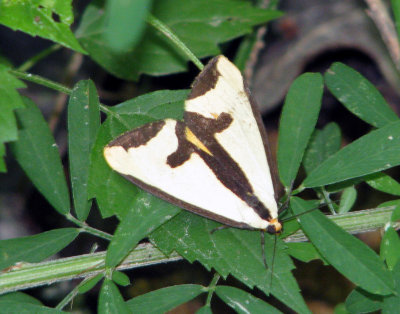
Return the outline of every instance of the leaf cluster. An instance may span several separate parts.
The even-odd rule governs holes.
[[[400,208],[398,200],[380,205],[390,209],[379,255],[318,211],[308,211],[323,200],[333,213],[346,216],[357,198],[356,183],[365,182],[374,189],[400,197],[400,183],[383,172],[400,164],[400,121],[377,89],[359,73],[342,63],[334,63],[325,74],[305,73],[293,82],[286,97],[280,124],[277,159],[280,180],[288,191],[302,167],[306,175],[293,194],[298,194],[305,189],[313,189],[317,200],[306,201],[296,196],[291,198],[289,215],[299,215],[297,219],[284,224],[285,231],[277,238],[266,234],[265,245],[268,269],[264,265],[258,232],[230,228],[211,233],[220,224],[184,211],[137,188],[110,169],[102,156],[103,147],[118,135],[149,122],[166,118],[181,119],[188,90],[161,90],[139,96],[110,108],[100,103],[95,85],[89,80],[81,80],[70,90],[41,78],[25,75],[8,65],[0,65],[0,157],[5,155],[5,143],[32,183],[58,213],[75,224],[76,228],[57,229],[31,236],[0,241],[0,293],[7,293],[0,297],[0,313],[16,312],[59,313],[78,293],[86,293],[101,281],[98,310],[102,313],[127,313],[132,312],[163,313],[202,294],[207,295],[206,304],[198,312],[211,313],[211,299],[216,296],[239,313],[280,312],[265,301],[247,292],[255,288],[266,295],[270,294],[296,312],[310,313],[292,271],[295,267],[292,258],[307,262],[316,258],[333,267],[357,286],[344,303],[348,312],[364,312],[382,309],[386,313],[398,309],[400,289],[400,240],[396,231]],[[126,80],[137,80],[141,74],[156,75],[169,74],[185,71],[189,59],[220,54],[219,44],[250,33],[253,27],[280,16],[282,12],[257,8],[242,0],[186,0],[183,6],[180,0],[137,1],[128,8],[95,0],[86,8],[75,34],[69,28],[73,21],[71,1],[54,1],[4,1],[0,2],[0,23],[11,28],[48,39],[77,52],[86,54],[112,74]],[[167,258],[177,253],[190,262],[198,261],[208,270],[217,272],[209,286],[191,284],[166,287],[125,301],[118,288],[130,284],[129,278],[117,269],[145,237]],[[95,272],[81,272],[72,261],[62,275],[49,271],[48,282],[60,280],[67,274],[86,277],[56,308],[49,308],[23,292],[10,292],[27,287],[38,273],[45,273],[46,265],[39,263],[72,243],[83,231],[110,241],[107,252]],[[69,94],[68,109],[68,169],[71,180],[67,181],[55,140],[41,112],[33,101],[20,95],[17,89],[26,87],[17,77],[33,81]],[[324,86],[354,115],[371,125],[371,131],[341,149],[341,128],[334,121],[320,130],[316,129]],[[94,201],[104,219],[115,215],[120,222],[113,236],[85,224]],[[225,279],[230,275],[234,277],[246,288],[216,285],[220,276]],[[301,229],[311,242],[293,243],[284,240]],[[341,195],[340,205],[332,204],[331,197],[337,193]],[[15,278],[20,274],[27,280],[16,287]],[[5,162],[0,158],[0,171],[6,172]],[[123,36],[125,29],[135,29],[129,36]],[[100,123],[100,112],[106,113],[105,121]],[[136,12],[134,18],[126,12]]]

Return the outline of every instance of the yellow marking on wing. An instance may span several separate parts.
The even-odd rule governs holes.
[[[218,119],[219,115],[215,113],[211,113],[212,116],[216,119]]]
[[[207,148],[194,134],[187,126],[185,129],[185,133],[186,139],[197,147],[211,156],[212,156],[212,154]]]

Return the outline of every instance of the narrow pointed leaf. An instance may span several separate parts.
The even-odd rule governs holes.
[[[200,309],[196,311],[196,314],[213,314],[213,313],[211,309],[210,305],[206,305],[200,308]]]
[[[393,295],[388,296],[384,298],[382,308],[382,313],[385,314],[397,313],[399,308],[400,308],[400,262],[398,262],[394,268],[392,272],[395,280],[395,294]]]
[[[102,286],[100,291],[99,300],[98,313],[103,314],[116,313],[123,314],[127,314],[131,313],[122,296],[116,285],[109,279],[105,279]]]
[[[324,261],[324,264],[328,264],[320,254],[312,243],[308,242],[295,242],[291,243],[287,243],[289,255],[303,262],[307,263],[313,260],[315,260],[319,259]]]
[[[341,141],[341,132],[339,126],[335,123],[328,123],[323,130],[315,130],[311,138],[304,156],[303,163],[305,169],[307,173],[309,173],[324,161],[340,149]]]
[[[106,26],[104,36],[105,36],[105,40],[113,51],[122,53],[135,48],[141,37],[146,25],[146,19],[153,0],[138,0],[134,1],[118,0],[109,0],[107,2],[105,14],[105,20]]]
[[[332,65],[325,75],[325,81],[329,90],[347,109],[364,121],[378,128],[382,127],[389,123],[398,121],[398,117],[386,102],[378,90],[365,78],[358,72],[342,63],[337,62]]]
[[[350,280],[365,290],[372,293],[384,295],[392,293],[394,289],[394,282],[391,274],[376,253],[362,242],[339,227],[319,211],[314,211],[298,217],[300,223],[304,232],[325,259],[336,269]],[[291,207],[296,216],[311,208],[307,202],[295,197],[291,201]]]
[[[57,253],[73,241],[79,235],[79,230],[74,228],[65,228],[63,229],[57,229],[41,233],[36,235],[19,238],[3,240],[0,241],[0,270],[13,265],[18,262],[28,262],[32,263],[39,262]]]
[[[17,125],[15,117],[13,112],[15,109],[24,107],[23,101],[17,90],[18,88],[22,88],[26,87],[24,83],[16,78],[12,75],[8,73],[8,68],[2,65],[0,65],[0,133],[0,142],[11,141],[15,141],[17,138]]]
[[[248,314],[249,313],[283,313],[278,310],[264,301],[251,295],[250,293],[244,291],[237,288],[226,286],[217,286],[215,292],[223,301],[238,313]]]
[[[307,73],[298,77],[292,84],[286,97],[281,117],[278,144],[278,152],[277,154],[279,175],[283,184],[287,187],[291,185],[297,174],[305,150],[316,123],[320,109],[323,89],[323,82],[320,74],[312,73]]]
[[[14,155],[18,162],[35,186],[43,195],[52,206],[61,214],[67,214],[70,210],[70,202],[69,193],[58,149],[50,130],[40,111],[32,101],[25,99],[26,108],[17,109],[16,112],[20,128],[18,141],[11,143],[10,147]]]
[[[114,271],[112,274],[112,280],[117,284],[123,286],[127,286],[130,284],[130,280],[128,276],[124,273],[119,271]]]
[[[63,311],[56,309],[34,304],[21,302],[17,301],[11,301],[7,300],[1,301],[0,299],[0,308],[2,313],[10,313],[27,314],[31,313],[44,314],[51,314],[68,313]]]
[[[166,221],[170,219],[175,215],[180,212],[179,208],[158,198],[153,196],[146,192],[140,191],[136,198],[132,207],[120,222],[111,242],[107,250],[106,261],[106,266],[111,267],[117,266],[124,257],[136,246],[138,242]]]
[[[383,296],[379,295],[372,294],[363,290],[359,288],[355,288],[350,294],[347,298],[345,302],[347,310],[351,313],[368,313],[380,310],[382,307]]]
[[[13,301],[23,303],[27,303],[39,305],[42,305],[42,303],[37,299],[25,293],[19,292],[14,292],[10,293],[4,294],[0,296],[0,301]]]
[[[164,313],[173,309],[176,307],[193,299],[199,295],[205,292],[205,288],[201,285],[189,284],[179,285],[164,288],[153,291],[150,292],[131,299],[128,301],[126,303],[132,313],[139,313],[141,312],[149,314]]]
[[[339,206],[337,213],[342,214],[347,212],[350,211],[356,200],[357,196],[357,190],[353,187],[355,186],[352,186],[345,189],[342,194]]]
[[[69,152],[70,171],[74,208],[78,218],[83,221],[87,218],[92,201],[88,201],[88,194],[87,189],[89,176],[90,154],[100,123],[100,119],[99,102],[95,86],[92,81],[81,81],[77,83],[72,92],[68,106],[68,130]]]
[[[362,137],[343,148],[324,162],[311,173],[302,184],[307,187],[314,187],[326,185],[346,180],[363,176],[390,168],[400,164],[400,121],[389,124]]]
[[[83,282],[80,285],[78,291],[81,294],[83,294],[87,292],[93,288],[103,277],[105,275],[101,274],[99,274],[95,276],[87,279]]]
[[[380,247],[381,256],[386,262],[389,269],[392,271],[395,266],[400,260],[400,239],[396,231],[393,227],[389,226],[386,229],[381,242],[381,249]]]
[[[388,175],[384,173],[379,173],[369,176],[368,178],[365,182],[373,188],[379,191],[398,196],[400,196],[400,183]]]
[[[14,111],[15,109],[24,107],[23,100],[16,89],[25,87],[25,84],[17,79],[12,75],[8,73],[8,68],[0,64],[0,138],[0,172],[6,172],[6,166],[3,159],[6,154],[5,146],[4,143],[8,141],[13,141],[17,140],[17,125]]]

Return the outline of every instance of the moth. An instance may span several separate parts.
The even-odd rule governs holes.
[[[272,233],[279,233],[282,227],[278,217],[278,210],[274,185],[269,164],[269,153],[266,134],[259,111],[249,92],[238,68],[225,57],[221,55],[211,60],[193,82],[191,91],[184,105],[184,121],[169,119],[152,122],[127,132],[109,143],[104,149],[104,157],[111,168],[141,188],[163,199],[189,211],[232,227],[263,230]]]

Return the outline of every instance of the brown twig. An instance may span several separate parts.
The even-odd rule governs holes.
[[[397,34],[392,20],[385,5],[382,0],[365,0],[368,5],[367,13],[371,18],[374,22],[381,35],[384,42],[388,49],[392,59],[397,69],[400,70],[400,48]]]

